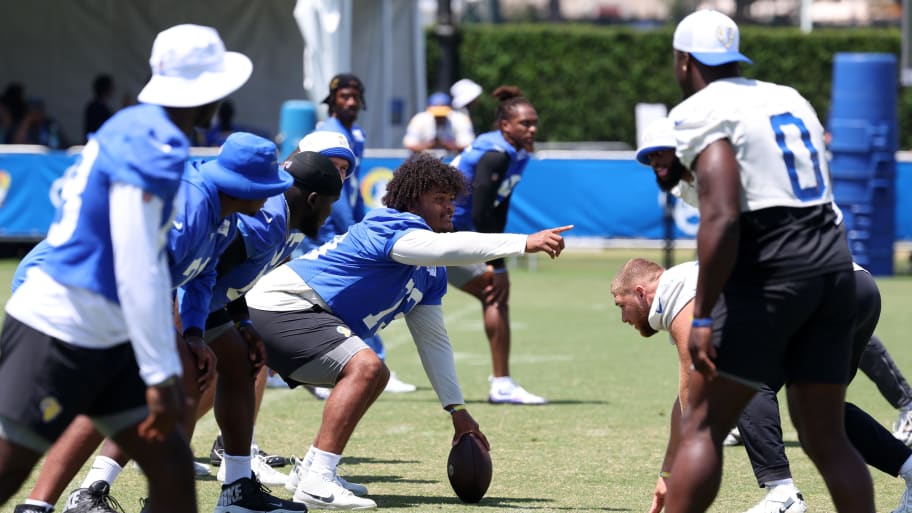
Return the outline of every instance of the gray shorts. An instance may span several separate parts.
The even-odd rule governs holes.
[[[292,387],[302,384],[333,387],[345,366],[357,352],[370,349],[358,336],[353,334],[344,322],[334,315],[321,309],[285,312],[271,312],[249,308],[250,316],[267,346],[267,366],[274,370]]]
[[[446,268],[447,272],[447,279],[449,284],[460,289],[473,279],[485,273],[488,267],[486,263],[479,263],[465,266],[449,266]]]

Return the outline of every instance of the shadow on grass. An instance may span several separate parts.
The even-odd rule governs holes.
[[[364,464],[417,464],[421,461],[415,460],[393,459],[383,459],[371,457],[351,456],[343,456],[341,463],[342,466],[366,463]]]
[[[576,400],[572,399],[556,400],[549,400],[548,404],[540,405],[529,405],[493,404],[489,403],[486,399],[482,400],[477,400],[468,399],[465,404],[471,404],[488,405],[507,408],[509,407],[526,408],[531,410],[548,408],[550,406],[577,405],[607,405],[611,402],[600,400]]]
[[[343,473],[342,476],[348,481],[360,483],[393,483],[416,484],[426,484],[438,482],[440,480],[426,479],[405,479],[400,476],[394,475],[363,475]]]
[[[469,505],[464,503],[456,497],[431,497],[396,495],[371,495],[370,497],[375,500],[380,508],[409,508],[426,505],[463,505],[477,509],[494,508],[499,511],[504,510],[517,509],[526,511],[533,510],[577,510],[578,508],[568,506],[564,507],[554,507],[552,499],[542,498],[488,497],[483,498],[479,503]],[[592,511],[632,511],[627,508],[588,508]]]

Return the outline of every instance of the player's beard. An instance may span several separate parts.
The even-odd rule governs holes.
[[[683,176],[686,169],[676,157],[667,170],[667,173],[663,178],[656,175],[655,179],[658,186],[663,192],[669,192],[679,183]]]

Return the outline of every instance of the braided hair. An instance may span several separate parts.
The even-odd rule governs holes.
[[[518,87],[502,85],[498,87],[492,92],[492,96],[498,99],[499,103],[495,112],[495,127],[499,127],[500,121],[511,119],[515,114],[516,108],[520,105],[525,105],[532,106],[531,102],[523,96],[522,92]]]
[[[450,193],[455,197],[462,195],[466,190],[466,182],[461,172],[455,168],[443,162],[429,153],[419,152],[412,155],[396,170],[392,179],[387,185],[386,192],[382,200],[383,204],[390,208],[401,211],[406,212],[419,203],[419,199],[425,192],[437,190]]]

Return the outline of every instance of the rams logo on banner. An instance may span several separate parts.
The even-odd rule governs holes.
[[[10,173],[5,170],[0,169],[0,208],[2,208],[6,197],[10,187],[11,181],[11,177]]]
[[[386,192],[387,183],[393,178],[393,172],[391,169],[384,167],[375,167],[362,174],[360,188],[361,193],[365,203],[365,207],[369,209],[383,207],[382,199]]]
[[[62,407],[55,397],[46,397],[40,401],[39,407],[42,413],[42,418],[45,423],[49,423],[61,413]]]

